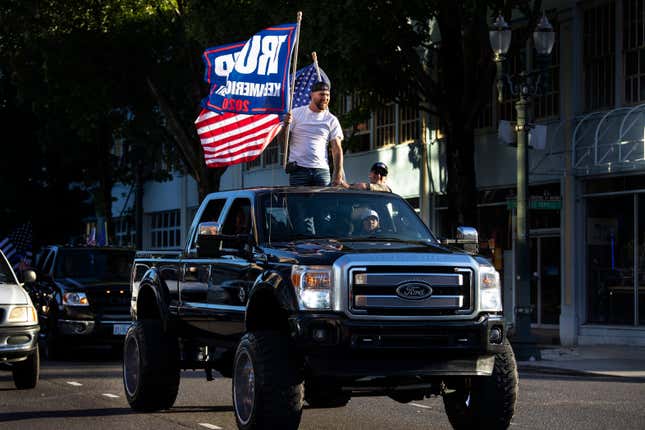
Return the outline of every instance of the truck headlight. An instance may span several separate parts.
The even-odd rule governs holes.
[[[8,323],[20,323],[37,322],[37,318],[35,308],[29,304],[25,306],[16,306],[12,308],[8,315],[7,320]]]
[[[480,266],[479,273],[479,277],[480,307],[482,311],[498,312],[502,312],[501,290],[499,274],[492,266]]]
[[[63,304],[69,306],[89,306],[89,302],[87,297],[85,293],[81,292],[68,292],[63,294]]]
[[[313,309],[319,310],[324,309],[331,309],[333,284],[332,279],[332,268],[329,266],[302,266],[296,265],[292,267],[291,280],[297,294],[299,305],[302,310]]]

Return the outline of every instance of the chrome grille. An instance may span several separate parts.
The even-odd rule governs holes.
[[[465,267],[450,267],[420,266],[408,267],[367,266],[351,268],[349,272],[349,297],[350,311],[355,314],[374,315],[416,315],[421,316],[462,314],[470,311],[472,302],[472,269]],[[397,288],[408,283],[420,283],[428,286],[433,290],[428,297],[414,300],[397,295]]]
[[[128,289],[124,289],[124,293],[120,293],[120,290],[112,290],[109,294],[105,291],[98,291],[88,292],[88,298],[91,310],[101,319],[107,319],[120,320],[130,318],[130,299],[131,295]]]

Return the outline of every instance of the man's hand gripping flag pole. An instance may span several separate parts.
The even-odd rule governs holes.
[[[296,36],[292,65],[292,73],[291,86],[288,101],[288,111],[291,115],[292,107],[292,102],[295,89],[295,85],[297,66],[298,53],[300,30],[301,23],[302,17],[302,13],[300,10],[297,14],[297,21]],[[290,130],[289,126],[287,126],[285,131],[284,138],[283,164],[283,168],[286,168],[287,163],[288,159],[288,150]]]

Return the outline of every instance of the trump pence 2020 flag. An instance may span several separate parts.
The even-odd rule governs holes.
[[[265,29],[252,36],[237,53],[232,52],[231,44],[224,52],[231,55],[235,61],[231,68],[230,57],[218,56],[214,63],[219,60],[221,65],[227,68],[226,81],[224,85],[211,85],[211,90],[204,107],[215,112],[231,112],[247,114],[278,113],[286,113],[288,108],[289,85],[290,79],[290,62],[295,40],[297,23],[279,25]]]

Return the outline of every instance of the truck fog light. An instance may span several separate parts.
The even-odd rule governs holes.
[[[493,327],[490,331],[489,338],[489,342],[493,344],[500,344],[502,341],[503,337],[501,328],[497,327]]]

